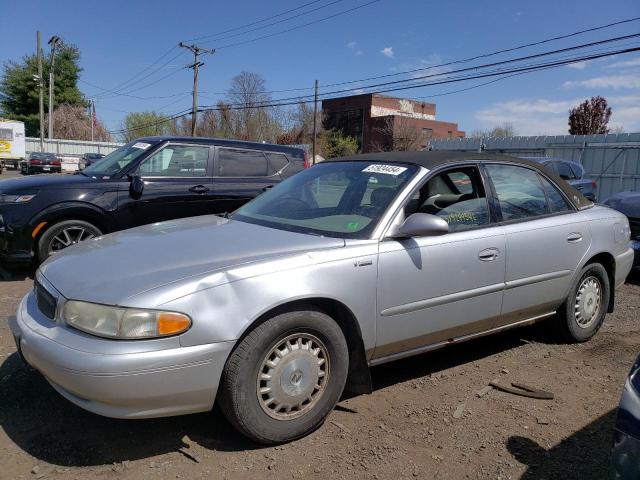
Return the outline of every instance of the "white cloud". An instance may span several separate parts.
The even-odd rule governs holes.
[[[601,88],[624,89],[633,89],[640,88],[640,74],[625,74],[623,75],[615,75],[596,77],[585,80],[567,81],[563,83],[563,88],[573,88],[577,87],[590,88]]]
[[[425,58],[420,58],[411,63],[404,63],[392,68],[391,71],[413,71],[408,75],[413,79],[417,79],[428,75],[428,76],[445,73],[451,70],[446,66],[441,66],[444,62],[441,56],[437,54],[432,54]]]
[[[581,70],[585,69],[589,62],[587,61],[581,61],[579,62],[578,62],[567,64],[567,67],[573,69]]]
[[[636,67],[640,67],[640,57],[631,60],[616,62],[609,65],[604,68],[618,68],[620,69]]]
[[[569,109],[574,107],[584,100],[584,97],[566,100],[531,99],[518,99],[505,102],[499,102],[476,112],[475,117],[479,123],[479,127],[484,130],[506,123],[512,123],[518,135],[562,135],[568,133],[568,115]],[[618,96],[606,98],[613,111],[609,127],[621,126],[627,132],[640,131],[640,94],[636,95]]]
[[[379,51],[383,54],[382,55],[388,58],[394,58],[394,54],[393,47],[386,47]]]
[[[353,55],[359,56],[363,54],[363,52],[359,47],[358,43],[354,41],[350,41],[345,45],[355,54]]]

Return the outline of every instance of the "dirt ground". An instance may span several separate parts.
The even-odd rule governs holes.
[[[302,440],[269,449],[252,444],[235,432],[215,409],[212,413],[156,420],[125,421],[103,418],[84,411],[61,398],[38,373],[21,363],[5,321],[0,321],[0,478],[105,479],[198,479],[302,478],[307,479],[402,479],[406,478],[467,479],[604,479],[617,405],[626,374],[639,350],[640,279],[636,277],[619,291],[616,313],[608,315],[603,330],[590,342],[578,345],[555,344],[544,324],[515,330],[373,369],[374,393],[343,399],[322,428]],[[13,314],[19,300],[33,284],[27,273],[0,283],[0,320]],[[493,390],[480,397],[476,393],[496,377],[501,383],[520,382],[554,392],[554,400],[535,400]]]

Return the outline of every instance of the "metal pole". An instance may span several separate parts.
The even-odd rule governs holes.
[[[51,140],[53,137],[53,127],[54,105],[54,78],[55,56],[55,50],[56,46],[60,39],[56,36],[52,36],[48,43],[51,45],[50,73],[49,71],[49,108],[48,131],[48,138]]]
[[[94,127],[95,109],[95,105],[93,99],[91,101],[91,113],[90,117],[91,125],[91,140],[93,143],[94,139]]]
[[[38,80],[39,102],[39,122],[40,144],[40,151],[44,153],[44,89],[43,74],[42,59],[41,38],[40,31],[37,31],[37,51],[38,73]]]
[[[316,160],[316,153],[317,131],[317,112],[318,90],[318,81],[316,78],[314,86],[314,97],[313,120],[313,128],[312,151],[312,159],[311,164],[314,165]]]

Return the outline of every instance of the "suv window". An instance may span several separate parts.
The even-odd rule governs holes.
[[[583,175],[583,169],[580,164],[574,163],[568,163],[568,164],[573,172],[576,179],[581,179]]]
[[[267,160],[263,152],[254,150],[243,150],[223,148],[219,148],[218,158],[219,164],[219,176],[226,177],[263,177],[268,175],[268,169]]]
[[[405,210],[405,216],[418,212],[433,214],[444,218],[449,224],[450,231],[454,232],[468,229],[488,224],[490,220],[488,205],[484,189],[477,169],[472,167],[454,169],[441,173],[427,181],[420,190],[410,201]]]
[[[288,165],[289,161],[285,155],[281,153],[269,152],[264,152],[268,159],[269,165],[269,175],[273,175],[279,172]]]
[[[567,180],[571,180],[576,178],[576,176],[568,163],[564,162],[556,162],[556,166],[557,168],[558,174],[562,179]]]
[[[161,150],[143,161],[139,167],[139,175],[150,177],[155,176],[176,177],[203,177],[207,175],[207,164],[209,153],[209,147],[203,146],[181,145],[170,144]]]
[[[534,217],[549,213],[546,197],[539,175],[534,171],[520,166],[488,164],[486,168],[495,188],[502,217],[504,221]]]

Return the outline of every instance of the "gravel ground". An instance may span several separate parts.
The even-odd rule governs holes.
[[[438,479],[604,479],[616,408],[624,379],[639,350],[640,277],[619,289],[616,313],[608,315],[603,328],[591,342],[578,345],[556,344],[547,333],[546,324],[514,330],[373,369],[374,393],[343,399],[320,430],[294,443],[270,448],[253,445],[235,432],[218,412],[155,420],[125,421],[100,417],[83,411],[60,397],[37,372],[24,365],[18,357],[7,324],[0,320],[0,478],[105,479],[185,478],[230,479],[270,478],[341,479],[433,478]],[[10,316],[32,283],[28,271],[0,284],[0,318]],[[535,400],[493,390],[479,397],[478,393],[494,378],[502,383],[519,382],[554,392],[554,400]]]

